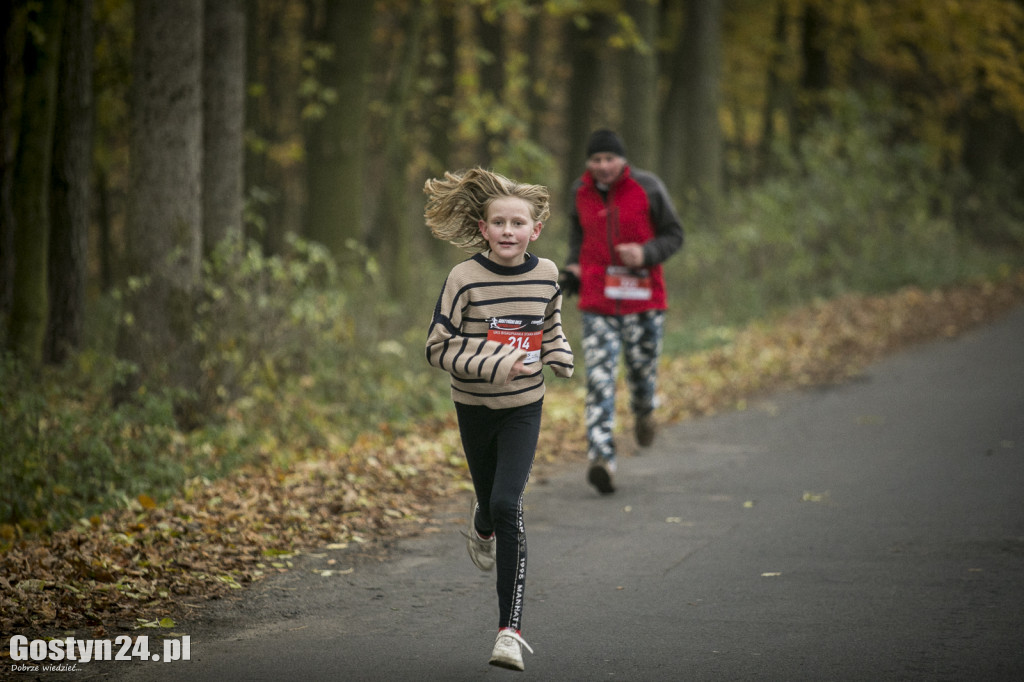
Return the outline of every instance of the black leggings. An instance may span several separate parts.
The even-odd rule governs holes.
[[[478,532],[485,536],[494,531],[496,537],[496,583],[499,605],[499,626],[520,630],[525,584],[527,549],[522,509],[522,498],[532,467],[539,434],[543,400],[516,408],[499,409],[455,403],[462,442],[479,505],[475,523]]]

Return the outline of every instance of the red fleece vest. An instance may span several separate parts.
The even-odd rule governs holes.
[[[642,186],[630,177],[629,166],[609,189],[605,200],[595,185],[590,172],[584,173],[583,182],[576,194],[575,201],[583,236],[579,258],[581,270],[580,310],[607,315],[624,315],[655,309],[666,310],[667,304],[662,265],[646,266],[651,275],[652,295],[649,300],[624,300],[610,299],[605,296],[605,273],[608,266],[621,264],[614,251],[614,245],[626,243],[645,243],[655,237],[654,227],[650,218],[650,207],[647,195]]]

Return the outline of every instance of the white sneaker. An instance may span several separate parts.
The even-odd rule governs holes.
[[[499,630],[489,663],[499,667],[521,671],[525,669],[523,661],[522,648],[526,648],[532,655],[533,651],[518,632],[509,628]]]
[[[495,563],[495,537],[493,533],[489,538],[483,538],[476,530],[474,521],[477,508],[477,502],[475,496],[471,502],[467,532],[462,533],[467,539],[467,550],[472,561],[481,571],[491,571]]]

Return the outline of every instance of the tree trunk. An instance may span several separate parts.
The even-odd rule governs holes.
[[[954,217],[957,228],[976,242],[994,248],[1012,249],[1024,246],[1023,232],[1019,229],[1019,211],[1015,217],[1013,206],[1019,206],[1021,185],[1024,180],[1021,158],[1024,135],[1012,116],[998,109],[994,102],[995,93],[980,81],[963,115],[963,141],[962,164],[967,180],[954,203]]]
[[[770,174],[774,171],[776,166],[773,148],[776,138],[776,117],[781,115],[787,120],[791,119],[790,103],[791,98],[785,91],[781,75],[786,47],[788,17],[784,0],[778,0],[776,7],[776,12],[772,50],[767,66],[766,88],[761,137],[758,153],[760,163],[758,171],[762,176]]]
[[[531,76],[529,68],[531,40],[536,38],[533,28],[522,11],[512,8],[500,15],[497,23],[500,36],[500,58],[504,67],[499,107],[505,114],[505,120],[487,145],[492,152],[491,161],[494,167],[508,176],[522,180],[536,181],[540,174],[536,156],[527,151],[533,141],[531,134],[532,121],[539,111],[530,107]]]
[[[623,79],[623,117],[628,130],[629,159],[638,167],[655,170],[658,162],[658,67],[655,47],[657,32],[658,3],[647,0],[628,0],[625,4],[626,11],[633,19],[644,45],[629,48],[624,56],[622,73]]]
[[[111,183],[104,169],[97,167],[95,171],[96,178],[95,189],[97,244],[97,256],[99,263],[99,290],[105,293],[110,292],[116,285],[115,265],[116,255],[114,235],[114,214],[111,197]]]
[[[451,3],[435,4],[431,18],[434,30],[434,40],[431,44],[435,54],[433,59],[428,59],[425,68],[430,69],[430,80],[434,85],[430,96],[425,99],[422,117],[429,131],[446,131],[455,125],[454,116],[455,91],[456,85],[457,46],[455,38],[455,10]],[[429,134],[426,145],[429,156],[427,171],[429,176],[436,177],[450,167],[454,148],[451,134]],[[450,245],[441,240],[430,238],[428,230],[421,230],[427,243],[425,247],[436,262],[445,262],[450,253]],[[422,212],[417,209],[417,222],[422,224]],[[416,207],[422,207],[422,200],[416,200]]]
[[[69,352],[79,348],[82,340],[84,318],[88,233],[91,209],[90,175],[92,156],[93,107],[92,102],[93,38],[92,0],[69,0],[64,25],[52,163],[51,230],[49,242],[49,320],[44,360],[56,364],[63,362]]]
[[[202,104],[201,100],[203,0],[179,0],[171,4],[162,0],[138,0],[135,9],[135,32],[133,62],[132,174],[126,231],[126,252],[129,275],[145,285],[130,297],[129,308],[134,322],[119,331],[120,356],[133,362],[142,370],[137,382],[164,381],[170,386],[192,391],[197,385],[197,361],[191,340],[193,300],[200,273],[202,240],[201,236]]]
[[[685,133],[684,147],[686,151],[683,178],[685,194],[696,198],[702,219],[714,223],[721,192],[722,176],[722,146],[719,116],[719,87],[721,64],[721,40],[722,0],[705,0],[689,4],[684,35],[684,48],[688,54],[687,62],[690,66],[685,71],[687,96],[684,109]]]
[[[801,49],[803,60],[803,70],[801,78],[802,90],[797,115],[794,121],[794,139],[798,139],[811,129],[817,117],[827,112],[821,96],[831,84],[831,72],[825,35],[828,22],[821,9],[813,4],[808,4],[804,9],[801,28]]]
[[[411,237],[405,233],[409,223],[406,210],[409,193],[409,179],[406,170],[410,147],[409,138],[406,128],[413,90],[412,85],[417,75],[422,53],[423,33],[426,21],[426,10],[422,3],[417,2],[404,23],[406,36],[402,53],[397,63],[397,72],[389,90],[387,98],[389,116],[385,138],[385,173],[378,214],[379,231],[376,236],[374,245],[381,254],[388,277],[391,295],[398,301],[407,296],[411,287],[412,257],[409,246]]]
[[[478,19],[476,10],[468,3],[459,3],[455,5],[454,32],[456,47],[454,107],[453,113],[451,166],[456,169],[468,168],[485,163],[484,133],[478,114],[472,111],[481,98],[481,67],[479,62]]]
[[[24,0],[0,3],[0,25],[4,26],[3,53],[3,78],[0,82],[0,161],[2,165],[2,177],[0,187],[0,348],[6,347],[8,336],[8,323],[12,302],[14,274],[14,236],[15,224],[13,187],[15,179],[16,158],[20,130],[24,79],[23,59],[24,55],[27,18],[27,6]]]
[[[455,99],[457,52],[455,24],[455,10],[447,3],[435,9],[435,18],[436,42],[433,48],[437,51],[440,64],[434,67],[431,80],[435,85],[432,97],[428,98],[426,104],[429,108],[427,117],[428,125],[432,130],[446,130],[452,123],[453,103]],[[437,174],[448,167],[452,148],[451,138],[447,135],[434,134],[429,136],[427,143],[431,158],[435,163],[431,170]],[[438,240],[431,240],[438,244],[447,246],[445,242]]]
[[[206,0],[205,5],[203,49],[203,151],[202,226],[204,253],[209,254],[225,237],[241,235],[242,230],[244,158],[243,137],[245,118],[245,10],[242,0]]]
[[[569,84],[572,79],[566,68],[569,52],[565,41],[567,20],[557,14],[553,16],[546,13],[539,13],[532,19],[529,32],[533,46],[530,50],[530,106],[534,113],[531,138],[537,141],[543,149],[548,150],[555,159],[563,161],[569,157],[569,141],[565,133],[564,121],[568,103]],[[563,191],[564,176],[552,187],[552,191]]]
[[[506,17],[516,10],[507,10],[499,15],[491,16],[481,8],[473,11],[477,14],[476,31],[479,48],[480,72],[479,107],[483,110],[491,111],[500,109],[507,112],[508,118],[514,118],[514,112],[507,111],[508,102],[502,95],[507,84],[506,70],[508,63],[508,55],[505,48],[505,38],[507,38]],[[497,125],[489,125],[484,116],[478,116],[480,120],[480,131],[482,135],[482,154],[476,163],[488,167],[493,167],[507,136],[506,122],[502,122]]]
[[[246,96],[245,100],[244,157],[243,196],[245,202],[252,203],[250,220],[243,225],[247,237],[261,241],[267,247],[266,228],[262,223],[267,201],[264,197],[267,191],[263,189],[268,183],[268,162],[266,150],[265,97],[265,85],[263,81],[263,61],[266,51],[263,17],[260,12],[261,0],[245,0],[246,30],[245,45],[246,49],[245,72]]]
[[[586,158],[585,151],[589,134],[596,128],[614,126],[616,117],[613,113],[611,102],[614,98],[614,92],[609,89],[611,67],[608,62],[606,42],[609,30],[607,18],[602,14],[589,15],[590,28],[581,28],[574,22],[567,22],[566,29],[568,33],[567,42],[570,47],[572,73],[571,77],[566,134],[568,138],[568,153],[563,184],[567,192],[575,180],[581,175]],[[626,145],[630,144],[629,135],[624,133]]]
[[[248,1],[247,66],[250,96],[247,102],[247,129],[246,190],[258,213],[257,235],[267,253],[278,254],[287,251],[287,234],[303,232],[307,182],[302,168],[304,143],[298,94],[303,79],[302,64],[307,43],[304,33],[307,18],[306,3]]]
[[[14,192],[15,200],[14,223],[14,256],[15,266],[10,327],[10,345],[13,351],[32,366],[41,365],[47,320],[47,264],[50,212],[50,178],[60,45],[65,2],[50,2],[34,20],[40,30],[26,40],[25,61],[25,86],[21,138],[18,145]]]
[[[690,68],[688,61],[689,56],[681,35],[667,59],[668,64],[664,71],[669,84],[668,91],[662,106],[660,125],[661,153],[659,157],[660,175],[672,195],[678,200],[682,199],[684,194],[684,165],[687,153],[685,135],[686,109],[688,96],[686,71]],[[685,12],[681,0],[668,0],[667,14],[682,17]]]
[[[363,209],[368,107],[374,12],[372,2],[327,2],[325,34],[321,40],[333,47],[333,58],[321,64],[324,84],[337,92],[337,100],[327,106],[325,115],[312,126],[308,148],[308,190],[307,237],[325,245],[335,255],[341,254],[348,239],[361,239],[364,232]]]

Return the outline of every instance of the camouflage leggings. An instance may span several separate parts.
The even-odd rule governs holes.
[[[613,434],[615,418],[615,399],[618,357],[623,352],[625,363],[627,384],[630,392],[630,407],[634,414],[643,415],[656,407],[656,384],[658,359],[661,353],[665,314],[664,310],[652,310],[641,313],[619,316],[609,316],[590,313],[583,313],[583,348],[587,379],[587,393],[585,403],[585,417],[589,460],[604,459],[613,471],[615,467],[615,446]]]

